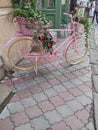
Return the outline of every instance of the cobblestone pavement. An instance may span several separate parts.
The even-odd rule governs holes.
[[[11,87],[15,93],[13,97],[7,105],[0,115],[0,130],[96,130],[94,129],[93,116],[93,110],[92,106],[93,102],[92,90],[91,73],[91,67],[89,63],[89,54],[87,57],[84,62],[81,63],[77,65],[71,66],[68,65],[62,58],[62,51],[61,49],[56,59],[59,63],[60,64],[56,66],[52,63],[44,61],[43,62],[38,68],[38,74],[36,77],[33,69],[28,71],[23,71],[17,70],[13,75],[12,82],[9,78],[5,77],[5,79],[0,83],[9,85],[9,87]]]

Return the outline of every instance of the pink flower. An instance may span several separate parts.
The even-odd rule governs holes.
[[[48,33],[47,38],[50,38],[50,34],[49,35]]]
[[[50,43],[48,43],[48,47],[52,47],[52,44]]]

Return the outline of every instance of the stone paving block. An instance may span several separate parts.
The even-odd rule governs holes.
[[[75,112],[80,110],[83,109],[83,106],[78,102],[75,100],[71,100],[73,101],[68,101],[70,102],[66,103],[72,110],[73,111]]]
[[[19,90],[23,90],[23,89],[27,88],[26,84],[23,82],[16,84],[14,86],[19,92]]]
[[[57,123],[52,126],[52,130],[70,130],[70,128],[65,124],[66,123],[62,121],[58,123]]]
[[[29,87],[33,86],[37,84],[37,83],[33,78],[29,80],[26,80],[26,82],[24,82],[25,85]]]
[[[68,90],[61,84],[59,85],[57,85],[53,87],[58,93]]]
[[[44,90],[48,88],[49,88],[53,87],[48,83],[48,80],[47,82],[43,82],[38,85],[40,86],[42,90]]]
[[[27,108],[25,111],[26,113],[29,117],[31,119],[35,118],[43,114],[42,113],[42,112],[40,108],[36,105],[35,106]]]
[[[11,118],[7,118],[4,120],[0,119],[0,130],[13,130],[14,128],[13,124],[10,119]]]
[[[75,79],[73,79],[70,81],[74,84],[76,85],[74,86],[78,86],[84,83],[78,78]]]
[[[84,125],[78,118],[75,117],[77,116],[72,115],[74,116],[71,116],[65,119],[64,121],[65,121],[67,125],[71,127],[71,130],[79,130],[80,129],[81,130]]]
[[[53,86],[60,84],[60,81],[55,78],[48,80],[48,82]]]
[[[74,99],[75,98],[70,92],[66,91],[64,92],[63,92],[59,94],[61,98],[63,98],[64,101],[67,102]]]
[[[34,94],[41,92],[42,92],[42,90],[39,86],[38,84],[33,86],[32,86],[28,88],[31,93]]]
[[[30,126],[32,125],[28,123],[24,124],[19,126],[20,127],[15,127],[15,130],[36,130]]]
[[[79,119],[85,124],[89,123],[88,122],[89,116],[90,116],[88,111],[86,109],[82,109],[82,110],[76,112],[75,114],[77,117]]]
[[[45,113],[44,114],[45,118],[51,123],[49,124],[53,124],[59,122],[63,119],[59,113],[55,110],[51,110],[53,111],[49,111]]]
[[[23,105],[18,101],[16,102],[10,103],[7,105],[10,112],[12,114],[23,111],[24,109]]]
[[[98,75],[98,64],[91,64],[91,67],[93,75]]]
[[[66,117],[71,115],[74,114],[74,113],[71,108],[70,109],[67,105],[63,105],[58,107],[55,109],[59,112],[57,113],[60,113],[62,117],[66,118]]]
[[[88,106],[87,105],[92,103],[92,100],[91,99],[84,95],[80,96],[75,99],[84,106]]]
[[[63,75],[59,70],[58,71],[54,71],[51,73],[55,76],[59,76]]]
[[[93,93],[94,95],[94,117],[96,128],[96,130],[97,130],[98,126],[98,94],[97,93]]]
[[[37,76],[34,80],[38,83],[45,82],[47,81],[47,79],[41,76],[39,77],[37,79]]]
[[[37,104],[33,98],[34,97],[30,97],[22,99],[20,101],[25,108],[27,108],[31,106],[33,106]]]
[[[87,129],[91,130],[95,130],[94,125],[92,122],[90,122],[86,125]]]
[[[93,88],[94,87],[96,92],[98,93],[98,75],[93,75],[92,78],[93,82],[92,80],[93,84]]]
[[[29,122],[29,118],[28,117],[23,110],[22,112],[16,113],[12,115],[11,114],[11,119],[14,124],[14,126],[19,126],[28,122]]]
[[[55,107],[65,104],[64,100],[59,96],[57,96],[49,98],[50,101]]]
[[[10,116],[10,113],[8,109],[7,110],[7,105],[0,114],[0,119],[4,119]]]
[[[88,77],[85,76],[87,75],[82,75],[84,76],[79,76],[78,79],[85,83],[86,82],[90,81],[92,79]]]
[[[53,108],[55,107],[51,104],[52,103],[47,100],[39,103],[38,104],[39,108],[44,112],[51,110],[55,109]]]
[[[38,102],[44,101],[48,99],[48,97],[42,92],[34,94],[33,95],[34,99]]]
[[[55,78],[55,77],[56,76],[51,73],[46,73],[48,74],[44,74],[43,77],[44,77],[48,80]]]
[[[49,88],[49,89],[44,90],[44,93],[49,97],[56,96],[57,94],[57,93],[53,88]]]
[[[89,54],[90,52],[90,63],[93,64],[98,64],[98,60],[97,51],[96,50],[90,49]]]
[[[20,99],[26,98],[32,96],[32,94],[28,88],[21,90],[17,92],[17,96],[18,95]]]
[[[83,93],[82,91],[81,91],[77,88],[73,88],[68,91],[74,96],[77,97],[84,94]]]
[[[92,91],[88,91],[90,92],[86,92],[85,95],[91,99],[92,101],[93,99]]]
[[[74,84],[70,81],[65,81],[67,82],[63,82],[63,85],[68,89],[75,88],[76,87],[75,84]]]
[[[34,127],[34,130],[47,130],[47,128],[50,128],[50,124],[49,123],[44,117],[45,116],[41,116],[37,118],[34,118],[34,119],[29,122],[31,122],[31,126]]]

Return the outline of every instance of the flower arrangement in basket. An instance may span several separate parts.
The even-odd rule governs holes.
[[[33,36],[36,29],[39,29],[40,30],[42,26],[42,25],[46,25],[49,21],[46,19],[45,14],[44,15],[41,11],[37,10],[35,4],[36,6],[36,1],[34,0],[12,0],[12,6],[14,9],[13,15],[16,19],[16,20],[18,23],[21,34],[22,33],[25,35]]]
[[[12,0],[12,5],[14,9],[15,7],[14,13],[13,11],[13,15],[16,19],[16,20],[18,23],[20,30],[21,33],[28,36],[32,36],[35,40],[35,43],[39,43],[39,40],[42,46],[45,51],[50,53],[51,55],[53,50],[53,45],[56,43],[53,38],[52,36],[47,29],[47,25],[48,25],[50,21],[46,19],[45,14],[44,15],[41,11],[37,10],[35,4],[36,6],[36,0]]]

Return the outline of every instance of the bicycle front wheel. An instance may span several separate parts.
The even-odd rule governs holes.
[[[88,50],[88,43],[86,43],[85,38],[85,34],[82,35],[74,40],[73,38],[73,40],[69,45],[66,50],[65,53],[65,58],[67,63],[71,65],[77,64],[83,61],[85,58],[87,54]]]
[[[33,37],[22,36],[18,38],[17,37],[14,41],[13,40],[11,45],[8,49],[8,59],[11,65],[15,68],[21,70],[25,70],[32,69],[37,63],[38,65],[39,59],[39,57],[35,63],[35,58],[33,56],[36,52],[32,51],[33,46],[33,42],[34,42],[32,38]],[[40,53],[41,53],[41,49],[39,47],[39,51],[38,49],[37,54]],[[32,55],[31,57],[28,57],[29,54]]]

